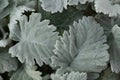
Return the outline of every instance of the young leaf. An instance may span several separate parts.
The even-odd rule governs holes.
[[[63,74],[63,76],[62,76],[58,74],[52,74],[51,76],[52,80],[87,80],[87,74],[85,73],[73,72],[72,72],[68,74],[66,73],[67,74]]]
[[[111,18],[113,16],[117,16],[119,14],[120,16],[120,5],[116,3],[114,4],[112,4],[112,1],[108,0],[95,0],[95,8],[96,12],[101,13],[108,14]]]
[[[42,74],[38,71],[34,71],[36,70],[36,66],[23,66],[15,72],[10,79],[11,80],[42,80],[42,77],[40,75]]]
[[[0,73],[3,73],[7,71],[8,72],[13,71],[11,70],[16,70],[17,68],[17,60],[15,58],[11,58],[10,53],[9,55],[7,51],[9,50],[5,48],[0,48],[0,52],[1,50],[0,55]]]
[[[120,72],[120,27],[117,25],[116,25],[112,28],[112,32],[113,34],[114,40],[111,45],[110,52],[110,62],[112,71],[118,73]]]
[[[34,65],[35,63],[34,59],[41,67],[44,61],[46,64],[49,63],[49,60],[48,60],[53,54],[54,45],[56,41],[58,38],[58,33],[56,32],[52,32],[55,31],[55,27],[53,25],[49,25],[49,20],[44,20],[40,22],[41,18],[41,15],[38,13],[32,13],[30,16],[29,22],[28,19],[26,16],[22,16],[22,17],[19,21],[19,25],[15,26],[15,29],[14,27],[12,34],[13,32],[12,37],[13,35],[12,39],[15,40],[19,40],[19,42],[14,46],[9,49],[9,52],[12,56],[16,57],[14,56],[18,57],[18,58],[22,63],[26,62],[27,64]]]
[[[106,36],[104,35],[103,28],[96,22],[95,21],[92,17],[83,17],[81,21],[80,19],[79,22],[74,22],[73,26],[70,26],[70,28],[69,32],[66,32],[66,30],[60,40],[57,40],[55,47],[56,49],[54,51],[56,55],[52,57],[52,61],[54,65],[59,66],[62,68],[60,69],[64,68],[65,69],[61,71],[67,70],[71,70],[83,72],[100,72],[104,69],[105,69],[109,60],[109,55],[107,51],[108,47],[109,48],[107,44],[105,44],[106,40]]]

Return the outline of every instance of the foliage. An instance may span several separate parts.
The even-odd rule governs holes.
[[[120,80],[120,71],[120,0],[0,0],[0,80]]]

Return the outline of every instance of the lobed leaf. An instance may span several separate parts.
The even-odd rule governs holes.
[[[107,0],[95,0],[95,8],[96,12],[101,13],[107,14],[111,17],[115,16],[120,15],[120,4],[117,4],[116,1],[114,5],[112,2],[113,1]]]
[[[9,50],[5,48],[0,48],[0,52],[1,50],[0,55],[0,73],[9,72],[17,69],[18,63],[17,65],[17,60],[15,58],[11,58],[11,57],[8,53],[7,51]]]
[[[109,55],[107,51],[108,47],[109,48],[107,44],[105,44],[106,40],[106,36],[104,35],[103,28],[96,22],[95,21],[92,17],[84,17],[78,22],[74,22],[73,26],[70,26],[70,28],[69,32],[65,31],[63,35],[64,36],[59,39],[61,40],[57,40],[55,47],[54,53],[55,51],[55,56],[52,57],[52,61],[54,65],[61,67],[61,68],[62,69],[57,72],[61,71],[63,72],[67,70],[73,71],[88,72],[100,72],[104,69],[105,69],[109,60]]]
[[[49,60],[51,56],[53,56],[54,53],[53,52],[55,41],[58,39],[58,33],[56,32],[52,32],[55,31],[55,27],[53,25],[49,25],[49,20],[44,20],[40,22],[41,16],[39,13],[32,13],[30,16],[29,22],[27,16],[22,16],[22,17],[19,21],[19,25],[18,25],[14,28],[12,34],[13,32],[12,37],[13,35],[12,39],[16,41],[18,40],[19,42],[14,46],[9,49],[9,53],[13,56],[16,57],[14,56],[18,57],[18,58],[23,64],[24,62],[30,65],[34,65],[35,64],[35,60],[41,67],[43,64],[43,62],[47,64],[50,63],[50,60]]]

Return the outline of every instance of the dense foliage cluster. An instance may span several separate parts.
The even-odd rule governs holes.
[[[0,0],[0,80],[120,80],[120,22],[120,0]]]

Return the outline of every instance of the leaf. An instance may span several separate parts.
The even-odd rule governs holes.
[[[0,8],[1,6],[0,13],[0,20],[6,16],[10,14],[10,13],[16,6],[16,4],[14,0],[0,0]],[[4,3],[4,1],[5,1],[5,2]],[[2,3],[2,4],[1,5],[1,3]],[[4,5],[4,6],[3,7],[3,5]]]
[[[4,80],[3,79],[0,75],[0,80]]]
[[[70,29],[68,33],[66,30],[60,40],[57,40],[54,51],[56,56],[53,56],[52,59],[52,64],[56,65],[61,67],[61,71],[63,71],[63,72],[67,70],[73,71],[88,72],[100,72],[104,69],[105,69],[109,60],[109,55],[107,51],[108,47],[109,48],[107,44],[105,44],[106,40],[106,36],[104,35],[103,28],[97,23],[95,21],[92,17],[83,17],[81,21],[80,19],[79,22],[74,22],[73,26],[70,26]]]
[[[0,40],[0,47],[5,47],[12,41],[9,39],[4,39]]]
[[[47,64],[51,61],[49,60],[51,56],[53,56],[54,52],[53,54],[54,45],[56,41],[58,38],[58,33],[56,32],[52,32],[55,31],[55,27],[53,25],[49,25],[49,20],[44,20],[40,22],[41,16],[39,13],[32,13],[30,16],[29,22],[28,19],[26,16],[22,16],[22,17],[19,21],[19,25],[18,25],[13,29],[13,33],[11,39],[15,40],[16,41],[18,40],[19,42],[14,46],[9,49],[9,53],[14,57],[16,56],[23,64],[25,62],[30,65],[34,65],[35,64],[35,60],[41,67],[43,64],[43,62]]]
[[[40,75],[42,74],[38,71],[34,71],[36,70],[36,66],[23,66],[15,72],[10,79],[11,80],[42,80],[42,77]]]
[[[110,60],[111,68],[113,72],[118,73],[120,72],[120,27],[117,25],[116,25],[112,28],[112,32],[114,39],[112,43],[111,42],[110,55]]]
[[[38,0],[42,3],[41,5],[44,10],[48,12],[54,13],[58,12],[62,13],[64,9],[67,9],[67,6],[70,5],[78,5],[79,1],[81,4],[84,4],[88,1],[89,2],[93,2],[93,0]]]
[[[18,22],[16,21],[19,21],[25,11],[36,11],[34,9],[26,7],[27,6],[20,6],[18,7],[17,7],[11,12],[10,17],[10,21],[8,25],[10,32],[9,37],[12,38],[14,33],[13,34],[15,27],[16,27]],[[17,41],[18,41],[18,40],[17,39]]]
[[[101,13],[107,14],[111,17],[115,16],[120,15],[120,5],[116,3],[114,4],[113,5],[112,1],[108,0],[95,0],[95,8],[96,12]]]
[[[113,18],[109,18],[107,15],[101,14],[99,14],[95,16],[96,21],[103,27],[104,31],[104,32],[108,37],[111,33],[111,30],[114,24],[114,19]]]
[[[25,6],[30,8],[34,8],[35,10],[35,4],[36,6],[35,1],[37,0],[15,0],[17,4],[18,8],[20,6]]]
[[[62,76],[58,74],[52,74],[51,76],[52,80],[87,80],[87,74],[85,73],[73,72],[72,72],[68,74],[66,73],[67,74],[63,74],[63,76]]]
[[[71,5],[78,5],[78,3],[83,4],[85,4],[87,2],[93,2],[93,0],[69,0],[68,4]]]
[[[3,73],[7,71],[8,72],[15,70],[16,70],[18,65],[17,64],[17,60],[15,58],[11,58],[11,57],[8,53],[8,49],[4,48],[0,48],[0,73]]]
[[[7,39],[8,33],[5,33],[4,29],[0,28],[1,33],[2,31],[3,37],[0,41],[0,47],[6,47],[9,43],[10,45],[11,41],[8,37]]]
[[[62,12],[64,7],[66,10],[67,8],[67,0],[38,0],[43,3],[41,4],[43,5],[41,5],[44,10],[52,13],[59,12],[57,11]]]
[[[0,0],[0,11],[1,13],[3,9],[9,4],[8,0]]]

